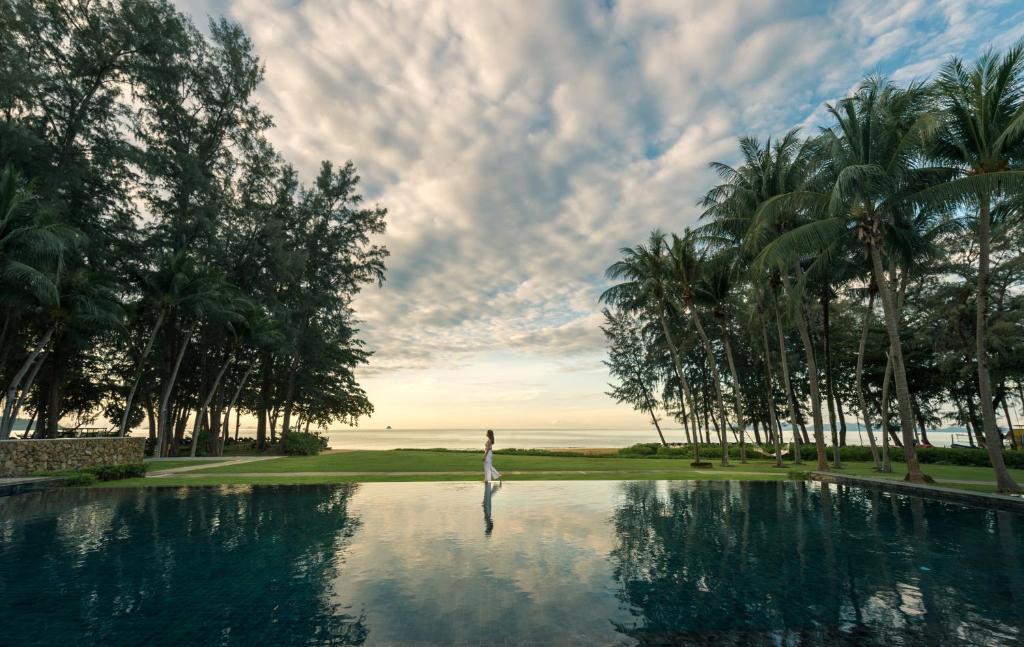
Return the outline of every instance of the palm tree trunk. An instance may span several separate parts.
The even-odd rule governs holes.
[[[988,306],[990,274],[990,249],[991,227],[988,194],[983,194],[980,198],[979,227],[979,256],[976,316],[976,353],[979,393],[981,407],[983,428],[989,458],[995,472],[998,492],[1015,493],[1023,491],[1007,470],[1002,453],[1003,444],[996,422],[988,362],[987,341]]]
[[[722,339],[733,383],[734,391],[736,424],[739,436],[740,448],[740,457],[741,463],[746,463],[745,425],[741,413],[741,392],[739,380],[728,334],[727,322],[723,320],[722,325]]]
[[[889,408],[891,393],[891,383],[892,369],[891,360],[887,354],[887,360],[883,382],[881,403],[879,407],[883,437],[882,450],[882,472],[891,472],[891,460],[889,448],[890,436],[892,433],[889,421]]]
[[[900,416],[904,455],[907,467],[907,480],[914,482],[925,482],[932,480],[922,473],[917,458],[913,434],[914,424],[908,384],[899,333],[899,314],[896,300],[885,274],[879,246],[872,241],[869,246],[875,278],[882,300],[885,322],[890,344],[890,355]]]
[[[761,324],[762,342],[764,354],[764,362],[766,375],[768,402],[768,409],[770,425],[769,434],[772,440],[775,457],[775,467],[783,467],[779,434],[776,430],[780,427],[777,424],[773,386],[773,376],[767,330],[762,320]]]
[[[10,414],[13,409],[18,391],[25,376],[48,344],[56,329],[55,326],[51,326],[44,334],[12,379],[8,386],[5,396],[5,404],[2,416],[0,420],[0,440],[5,440],[9,438],[10,431],[13,427],[13,421]]]
[[[190,451],[190,457],[195,457],[198,443],[198,435],[201,423],[211,402],[219,387],[219,384],[224,374],[234,360],[234,352],[228,354],[228,356],[216,375],[212,385],[197,412],[193,427]]]
[[[688,383],[683,372],[678,351],[673,339],[665,317],[664,306],[659,309],[659,317],[662,328],[670,353],[677,378],[680,382],[681,396],[681,409],[683,413],[684,427],[686,424],[686,402],[689,401],[691,406],[690,410],[696,413],[696,409],[692,406],[693,402],[689,392]],[[696,415],[695,418],[695,426],[693,439],[694,455],[694,462],[699,464],[699,442],[700,444],[699,432],[696,428]],[[689,437],[689,429],[687,429],[687,434]]]
[[[236,403],[248,379],[255,368],[255,364],[251,364],[247,369],[240,381],[228,405],[224,415],[224,440],[226,441],[228,437],[230,424],[230,416],[231,410],[235,408]],[[221,455],[223,451],[223,443],[221,443],[220,451]],[[236,425],[235,439],[237,442],[237,427]]]
[[[786,393],[786,398],[790,412],[792,433],[794,442],[794,463],[798,464],[802,463],[800,438],[797,426],[798,415],[796,410],[795,399],[792,388],[788,367],[788,362],[786,356],[786,350],[782,322],[777,306],[775,309],[775,316],[779,347],[781,368],[783,377],[783,383]]]
[[[158,427],[158,436],[157,447],[154,453],[158,457],[164,456],[165,444],[169,439],[170,427],[169,405],[175,382],[184,356],[191,339],[192,330],[191,328],[185,333],[183,341],[175,360],[172,370],[161,391],[160,397]]]
[[[727,431],[727,416],[722,393],[721,380],[716,361],[711,345],[702,325],[696,308],[690,307],[690,317],[697,331],[702,343],[711,372],[714,385],[716,403],[721,423],[719,430],[719,435],[722,452],[721,466],[729,466]]]
[[[38,374],[46,359],[49,351],[44,351],[37,360],[26,380],[16,401],[6,430],[6,436],[9,438],[13,430],[13,426],[16,421],[22,407],[30,392]]]
[[[647,383],[640,369],[642,365],[642,361],[638,353],[637,349],[633,348],[633,363],[635,377],[639,385],[643,392],[645,407],[649,412],[660,439],[663,447],[668,445],[667,444],[655,414],[655,406],[650,397]],[[301,426],[297,427],[301,430]]]
[[[166,314],[166,310],[162,308],[159,312],[157,320],[150,334],[146,345],[143,352],[138,361],[138,366],[135,378],[127,396],[124,410],[118,432],[118,436],[125,436],[127,432],[127,424],[133,402],[145,368],[145,362],[151,352],[158,332],[163,323]]]
[[[863,381],[864,357],[868,335],[869,325],[873,311],[874,298],[875,294],[872,290],[869,295],[868,303],[864,313],[864,318],[858,350],[856,369],[856,380],[860,409],[868,437],[875,470],[880,471],[881,467],[877,444],[871,424],[870,415],[865,399]]]
[[[796,314],[795,321],[805,352],[808,376],[814,434],[817,456],[817,469],[823,471],[828,469],[827,457],[823,433],[823,421],[821,407],[821,397],[819,385],[819,378],[814,349],[810,336],[809,330],[801,297],[793,289],[787,274],[782,271],[782,278],[787,294],[799,304]],[[799,277],[801,271],[797,264],[796,270]]]
[[[289,370],[285,396],[285,402],[283,410],[282,438],[290,432],[291,420],[295,383],[295,379],[297,368],[297,357],[293,357],[289,365]]]
[[[830,339],[830,299],[826,297],[822,300],[823,320],[823,348],[825,359],[825,374],[827,403],[829,415],[831,436],[833,451],[833,466],[837,469],[841,467],[834,388],[832,370],[832,359]]]

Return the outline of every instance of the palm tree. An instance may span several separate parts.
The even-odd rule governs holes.
[[[633,248],[623,248],[620,252],[623,258],[606,269],[606,278],[620,282],[606,290],[600,297],[601,302],[613,304],[628,312],[637,312],[652,315],[661,328],[672,359],[673,367],[680,386],[680,403],[685,410],[687,400],[692,403],[682,366],[681,357],[668,321],[668,310],[667,279],[664,268],[665,234],[656,230],[651,232],[647,245],[641,244]],[[699,463],[699,439],[694,435],[694,462]]]
[[[720,422],[719,430],[722,453],[721,464],[725,466],[729,464],[727,430],[728,420],[722,392],[722,385],[717,361],[708,336],[703,325],[701,315],[697,302],[697,292],[706,270],[707,259],[697,247],[697,238],[692,230],[686,229],[682,237],[673,234],[664,259],[664,270],[671,283],[671,290],[667,293],[670,303],[687,319],[691,322],[698,335],[705,353],[713,384],[716,407]]]
[[[740,147],[745,163],[737,169],[718,162],[711,164],[725,181],[707,193],[701,204],[706,208],[703,217],[712,219],[702,230],[702,238],[724,241],[744,256],[753,280],[761,280],[775,270],[754,261],[771,242],[794,227],[801,215],[798,209],[781,209],[792,202],[787,196],[801,195],[813,170],[813,161],[809,144],[800,141],[797,129],[792,129],[775,143],[770,139],[763,143],[754,137],[740,138]],[[801,302],[797,315],[792,318],[801,336],[808,365],[808,378],[819,470],[828,469],[824,443],[818,372],[807,324]],[[798,273],[802,271],[799,264],[786,259],[784,271],[777,273],[792,300],[798,297],[788,277],[788,268],[795,266]],[[797,422],[788,369],[783,361],[783,371],[794,430]]]
[[[996,423],[987,349],[992,217],[992,203],[1012,192],[1020,193],[1024,188],[1024,96],[1024,42],[1020,42],[1000,57],[990,49],[970,68],[960,58],[953,58],[943,67],[935,85],[937,98],[943,110],[943,126],[936,138],[936,157],[956,170],[957,176],[942,188],[942,197],[976,208],[979,255],[978,261],[975,346],[982,420],[988,454],[996,474],[998,491],[1017,492],[1022,491],[1008,471],[1002,456],[1002,443]]]
[[[887,272],[902,258],[913,254],[916,243],[903,225],[915,218],[913,196],[942,178],[943,173],[918,165],[924,144],[935,128],[935,115],[928,110],[926,89],[918,83],[903,90],[882,79],[866,79],[854,96],[827,107],[837,124],[824,130],[816,143],[821,167],[810,189],[768,202],[765,211],[770,214],[797,207],[815,218],[777,238],[762,251],[761,262],[779,264],[804,255],[818,254],[851,236],[862,245],[871,263],[873,278],[879,289],[890,347],[894,382],[899,407],[908,480],[919,482],[930,480],[920,471],[913,439],[914,417],[900,338],[900,308],[895,294],[896,288]]]
[[[136,362],[136,373],[127,395],[118,434],[123,437],[127,432],[127,426],[134,399],[144,372],[147,360],[153,348],[156,338],[170,315],[180,308],[187,310],[200,311],[214,308],[221,295],[218,283],[198,268],[194,260],[184,252],[165,255],[154,272],[145,274],[142,278],[143,299],[142,310],[146,311],[146,305],[151,304],[150,310],[155,313],[155,320],[147,336],[145,344]]]

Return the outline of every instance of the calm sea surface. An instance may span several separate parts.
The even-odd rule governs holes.
[[[327,432],[330,447],[338,449],[381,449],[418,448],[477,449],[483,446],[485,429],[395,429],[391,430],[352,428]],[[654,428],[633,430],[615,429],[496,429],[497,447],[514,448],[592,448],[625,447],[638,443],[659,441]],[[954,431],[929,431],[929,438],[935,446],[949,446]],[[683,429],[663,428],[668,442],[686,442]],[[847,443],[852,445],[869,444],[864,432],[858,434],[855,428],[847,433]],[[243,435],[254,435],[253,431],[243,429]],[[966,443],[966,436],[961,436],[957,442]],[[753,433],[748,431],[748,440],[753,440]],[[826,442],[829,442],[829,433],[826,427]],[[789,439],[790,433],[784,430],[784,436]]]
[[[7,646],[236,645],[776,645],[1010,645],[1024,642],[1024,516],[865,490],[796,482],[510,482],[494,489],[479,483],[379,483],[309,486],[59,490],[0,498],[0,644]]]

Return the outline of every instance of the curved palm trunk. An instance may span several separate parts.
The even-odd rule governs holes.
[[[139,385],[144,372],[145,362],[152,350],[156,336],[163,322],[167,312],[161,308],[156,322],[150,334],[145,348],[139,359],[139,363],[134,381],[126,399],[125,408],[122,417],[118,432],[118,436],[125,436],[127,432],[127,424],[132,405]]]
[[[229,435],[230,421],[230,415],[231,411],[235,406],[238,399],[247,381],[256,366],[251,364],[247,369],[239,383],[228,405],[224,415],[224,420],[223,427],[224,431],[222,441],[219,447],[218,454],[223,454],[223,446]],[[237,429],[236,427],[235,440],[237,440]]]
[[[234,355],[232,352],[221,367],[216,375],[212,385],[197,412],[193,427],[190,451],[190,457],[195,457],[198,444],[198,434],[202,421],[211,402],[218,389],[221,380],[224,374],[234,360]]]
[[[874,294],[872,291],[869,295],[868,305],[865,309],[864,318],[858,350],[856,369],[856,382],[860,408],[865,427],[868,437],[875,470],[881,471],[881,464],[876,441],[872,427],[864,393],[863,378],[864,357],[869,329],[869,325],[874,303]]]
[[[796,326],[804,348],[807,366],[815,444],[817,453],[817,464],[818,470],[824,471],[828,469],[827,456],[824,441],[819,378],[814,349],[810,336],[803,306],[801,301],[795,319]],[[800,298],[792,288],[788,276],[783,272],[782,277],[787,293],[793,298],[799,300]],[[799,266],[796,272],[800,273]]]
[[[683,410],[684,422],[684,426],[686,423],[686,416],[685,409],[687,405],[686,402],[689,401],[691,406],[691,411],[696,412],[689,391],[688,383],[682,370],[680,358],[665,317],[664,309],[662,308],[659,313],[659,317],[660,321],[672,359],[677,378],[680,382],[681,396],[681,409]],[[692,442],[694,451],[694,463],[700,463],[700,445],[699,431],[695,428]],[[689,431],[687,428],[687,434],[689,437]]]
[[[170,426],[169,406],[170,398],[185,353],[191,339],[191,328],[186,334],[170,374],[160,394],[157,447],[154,454],[159,457],[164,456],[165,446],[169,438]]]
[[[871,242],[869,246],[875,278],[882,300],[885,322],[890,344],[890,356],[900,418],[904,454],[907,467],[907,480],[914,482],[923,482],[930,480],[921,471],[917,458],[913,435],[914,425],[910,396],[899,333],[899,315],[896,301],[885,275],[880,250],[877,244]]]
[[[1021,488],[1012,477],[1006,467],[1002,453],[1002,440],[997,429],[988,363],[987,346],[987,320],[990,272],[990,249],[991,227],[988,196],[984,194],[981,198],[979,218],[979,260],[976,317],[976,354],[979,392],[983,427],[986,448],[996,476],[998,492],[1020,492]]]
[[[18,396],[8,420],[7,424],[5,437],[9,438],[13,430],[13,426],[16,421],[21,409],[25,402],[34,384],[39,372],[45,361],[49,351],[44,351],[37,360],[26,380]]]
[[[722,339],[734,387],[734,391],[736,424],[739,437],[740,447],[740,459],[742,464],[747,462],[746,454],[745,431],[745,427],[741,413],[742,409],[741,404],[741,392],[739,380],[730,343],[728,337],[728,331],[724,320],[722,328],[723,328]]]
[[[5,440],[9,438],[10,431],[13,427],[13,420],[10,414],[15,405],[17,394],[26,375],[35,363],[44,349],[49,343],[56,329],[55,325],[51,326],[45,333],[14,376],[8,386],[5,396],[3,413],[0,419],[0,440]]]
[[[786,393],[786,398],[791,418],[791,424],[794,443],[794,463],[798,464],[802,463],[800,438],[797,426],[798,415],[796,410],[795,401],[795,397],[793,393],[788,367],[782,322],[777,308],[776,307],[775,315],[783,383]]]
[[[729,463],[727,433],[727,416],[722,393],[721,380],[714,354],[708,338],[701,323],[700,318],[695,308],[691,307],[690,312],[691,318],[701,340],[711,372],[715,388],[716,403],[721,424],[718,430],[722,452],[721,465],[727,467]]]

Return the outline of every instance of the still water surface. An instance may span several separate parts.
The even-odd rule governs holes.
[[[791,644],[1013,644],[1024,640],[1024,517],[860,490],[797,483],[673,482],[512,482],[491,491],[481,484],[431,483],[125,490],[63,490],[0,499],[0,645],[151,645],[470,644],[474,645]]]

